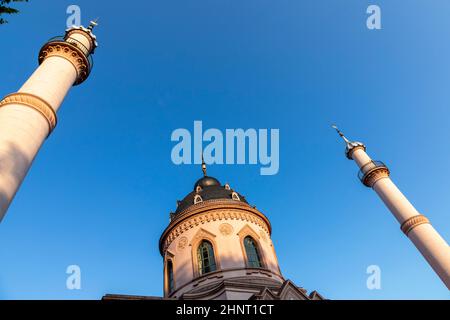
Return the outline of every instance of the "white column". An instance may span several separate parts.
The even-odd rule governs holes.
[[[402,229],[444,283],[450,290],[450,248],[446,242],[433,227],[429,222],[427,218],[420,214],[396,186],[389,177],[389,173],[383,168],[378,169],[374,168],[380,172],[376,172],[365,182],[374,189],[401,225]],[[367,172],[366,168],[373,167],[371,165],[364,167],[368,162],[372,161],[363,148],[357,148],[350,152],[352,158],[364,172]]]
[[[73,85],[77,77],[77,70],[74,65],[64,58],[59,56],[51,56],[43,61],[42,63],[30,77],[21,87],[18,92],[30,93],[38,96],[50,104],[55,113],[58,110],[66,95]]]
[[[28,170],[38,150],[49,132],[49,127],[47,122],[38,111],[18,104],[11,104],[0,108],[0,220],[4,216],[16,192]]]
[[[56,124],[56,113],[67,93],[77,80],[81,83],[87,76],[83,71],[90,67],[86,53],[66,43],[61,39],[60,43],[54,42],[49,42],[41,50],[42,61],[39,67],[16,93],[6,96],[0,103],[0,221],[2,220],[10,204],[29,169],[39,149]],[[86,29],[84,42],[90,52],[93,48],[89,47],[90,31]],[[82,34],[77,33],[77,38],[81,41]]]

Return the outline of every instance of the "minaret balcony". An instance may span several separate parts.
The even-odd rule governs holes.
[[[71,37],[58,36],[50,39],[41,49],[39,55],[39,63],[41,64],[47,57],[56,55],[63,57],[71,62],[77,69],[78,73],[78,77],[75,85],[82,83],[83,81],[87,79],[92,69],[94,64],[92,56],[92,50],[86,47],[86,45],[79,41]]]
[[[371,160],[367,163],[361,167],[358,173],[358,177],[363,184],[371,188],[375,182],[380,178],[389,176],[389,170],[383,162]]]
[[[54,37],[47,41],[46,45],[51,44],[63,43],[67,43],[78,49],[85,55],[88,60],[90,65],[91,70],[94,64],[91,52],[92,51],[88,48],[81,42],[75,39],[69,37],[69,38],[62,36],[56,36],[58,37]]]

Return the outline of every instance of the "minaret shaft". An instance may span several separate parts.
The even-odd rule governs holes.
[[[362,171],[367,173],[367,167],[372,168],[372,172],[365,175],[364,184],[371,186],[380,197],[401,225],[401,228],[421,253],[430,265],[450,290],[450,248],[446,242],[433,227],[429,222],[427,218],[420,214],[391,180],[387,168],[367,165],[373,163],[372,159],[369,157],[363,148],[355,148],[350,154]]]
[[[378,180],[373,186],[374,191],[376,192],[400,224],[412,217],[420,214],[415,208],[397,187],[390,178]]]
[[[77,69],[72,64],[62,57],[56,56],[51,56],[42,62],[42,63],[30,77],[21,87],[18,92],[24,92],[36,95],[49,103],[54,111],[57,112],[66,95],[73,85],[77,77]]]
[[[365,164],[370,162],[372,160],[362,148],[358,148],[352,152],[351,155],[353,159],[357,164],[360,167],[358,168],[362,168]]]
[[[43,143],[55,127],[56,123],[56,113],[72,85],[80,83],[86,79],[92,66],[90,56],[96,46],[95,37],[90,30],[82,27],[74,27],[66,31],[66,36],[49,41],[41,50],[39,57],[40,65],[30,77],[17,92],[6,96],[0,103],[0,222],[4,216],[10,204],[28,171],[35,157]]]
[[[31,108],[27,108],[18,104],[11,104],[6,107],[0,108],[0,207],[0,220],[4,215],[9,205],[28,170],[35,156],[49,132],[48,123],[39,112]]]

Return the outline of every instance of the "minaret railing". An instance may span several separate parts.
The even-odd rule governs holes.
[[[365,181],[368,175],[369,175],[376,170],[381,169],[379,168],[387,169],[387,167],[383,162],[379,161],[372,160],[370,161],[361,167],[358,173],[358,177],[361,181],[361,182],[365,183]]]
[[[91,50],[88,48],[81,42],[73,38],[61,36],[56,36],[58,37],[54,37],[47,41],[46,45],[52,43],[60,43],[62,42],[67,43],[78,49],[85,55],[89,62],[90,66],[89,71],[93,68],[94,63],[93,58],[91,54]]]

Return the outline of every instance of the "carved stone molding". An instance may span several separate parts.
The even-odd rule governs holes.
[[[408,236],[408,233],[414,228],[419,225],[423,224],[430,223],[428,219],[428,218],[423,215],[416,215],[404,221],[401,226],[401,230]]]
[[[259,234],[260,234],[262,240],[266,242],[266,243],[268,242],[268,238],[266,233],[262,230],[261,230]]]
[[[37,96],[29,93],[23,93],[17,92],[19,93],[8,94],[4,99],[0,101],[0,108],[7,105],[12,104],[18,104],[26,106],[32,108],[41,113],[48,123],[49,129],[49,135],[55,127],[57,122],[57,117],[55,112],[48,102]]]
[[[229,282],[236,282],[237,287],[246,289],[249,287],[249,283],[256,286],[261,285],[265,286],[268,285],[272,286],[277,283],[282,283],[287,280],[279,273],[274,272],[268,269],[256,268],[228,268],[218,270],[201,275],[186,283],[177,288],[178,289],[170,293],[170,297],[176,297],[185,294],[186,292],[193,293],[198,293],[208,291],[216,286],[219,280],[224,279]],[[229,273],[236,273],[236,271],[240,272],[241,276],[234,276],[233,278],[229,278]],[[214,281],[208,284],[205,284],[206,281]]]
[[[191,248],[191,253],[192,269],[194,277],[195,278],[201,275],[200,268],[198,261],[198,248],[200,243],[205,240],[209,242],[213,246],[215,264],[217,270],[221,270],[221,256],[220,252],[221,248],[217,245],[216,238],[215,234],[204,229],[200,228],[192,238],[189,244]]]
[[[180,250],[182,250],[187,246],[188,242],[188,238],[183,236],[183,237],[180,238],[178,242],[177,248]]]
[[[255,244],[257,248],[257,252],[260,260],[261,266],[263,268],[268,268],[268,261],[266,255],[263,250],[259,241],[260,237],[257,233],[252,227],[247,224],[237,233],[237,234],[239,238],[239,242],[241,246],[242,255],[244,258],[245,263],[247,268],[253,268],[251,267],[253,266],[249,265],[249,262],[246,249],[244,243],[244,239],[248,236],[250,236],[255,242]],[[260,234],[264,233],[263,229]]]
[[[199,204],[193,205],[184,210],[179,213],[177,213],[175,219],[171,220],[171,224],[183,219],[187,216],[201,212],[206,210],[221,208],[241,208],[244,210],[250,211],[259,215],[263,217],[267,222],[270,226],[268,219],[259,211],[255,207],[251,207],[249,204],[242,202],[235,201],[231,199],[213,199],[209,200],[205,200]]]
[[[214,240],[216,236],[216,235],[202,228],[199,229],[197,233],[193,236],[191,242],[190,241],[190,246],[194,247],[194,248],[198,246],[196,244],[205,239],[210,241],[212,242],[216,241]]]
[[[385,167],[377,167],[368,172],[364,177],[363,184],[369,187],[373,187],[374,184],[379,180],[383,178],[389,177],[389,169]]]
[[[256,214],[252,212],[245,211],[237,208],[223,209],[212,206],[209,210],[190,216],[167,229],[163,234],[160,240],[160,248],[162,255],[165,251],[175,239],[181,235],[186,231],[203,224],[213,221],[240,220],[252,223],[258,226],[268,234],[270,234],[270,230],[266,221]]]
[[[233,228],[230,224],[226,223],[224,223],[219,226],[219,231],[220,231],[222,235],[226,236],[231,235],[232,231],[233,233]]]
[[[46,58],[54,56],[58,56],[63,58],[69,61],[74,66],[77,71],[77,78],[74,84],[75,85],[79,84],[86,80],[89,74],[91,66],[89,61],[87,57],[82,50],[78,48],[73,44],[63,41],[56,41],[54,42],[50,42],[44,45],[41,49],[39,55],[39,63],[41,64]]]

